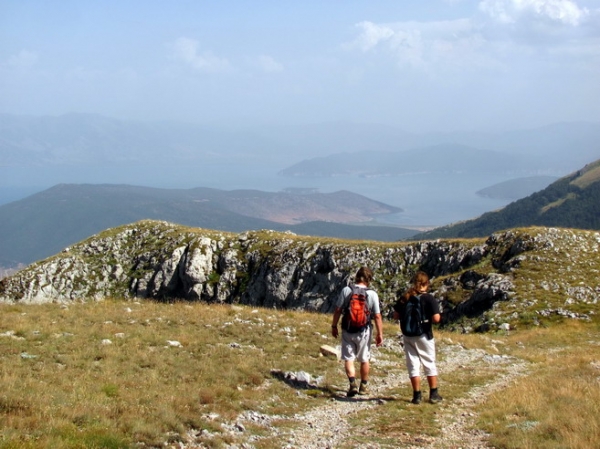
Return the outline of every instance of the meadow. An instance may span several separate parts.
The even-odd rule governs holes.
[[[285,447],[289,433],[304,426],[297,416],[344,397],[347,385],[341,361],[320,355],[319,346],[338,344],[329,334],[331,316],[313,313],[259,309],[242,306],[181,302],[135,302],[114,299],[59,305],[0,305],[0,449],[21,448],[227,447],[234,444],[266,449]],[[367,440],[379,447],[395,447],[402,442],[426,441],[421,447],[458,447],[444,436],[444,426],[453,419],[451,406],[476,391],[486,396],[471,410],[473,427],[489,434],[489,444],[498,448],[590,448],[598,441],[600,417],[600,332],[596,324],[570,320],[543,327],[496,334],[461,334],[436,331],[441,370],[440,378],[445,400],[439,407],[427,403],[418,408],[410,405],[410,386],[403,380],[386,390],[385,379],[405,377],[404,359],[398,345],[383,345],[372,368],[372,383],[379,384],[377,408],[360,408],[347,419],[364,438],[357,440],[350,434],[344,447],[359,447]],[[527,364],[526,372],[501,390],[486,392],[486,385],[505,369],[488,364],[458,360],[456,350],[474,350],[482,357],[502,357]],[[274,373],[309,373],[315,385],[299,388]],[[385,322],[386,341],[397,341],[397,324]],[[253,414],[269,420],[269,427],[256,420],[242,420]],[[235,430],[243,422],[243,432]]]

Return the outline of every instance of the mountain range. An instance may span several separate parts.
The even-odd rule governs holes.
[[[440,144],[435,146],[412,149],[400,152],[366,151],[355,153],[350,158],[348,154],[341,153],[305,160],[283,169],[279,173],[284,176],[318,177],[327,176],[353,175],[366,176],[390,176],[420,174],[453,173],[490,172],[496,173],[500,172],[511,173],[517,175],[530,172],[533,166],[533,162],[525,164],[519,155],[503,153],[499,151],[482,150],[462,145],[450,144]]]
[[[415,134],[385,125],[334,123],[292,126],[240,128],[166,122],[135,122],[88,114],[68,114],[56,117],[34,117],[0,114],[0,198],[7,198],[20,186],[39,193],[0,206],[0,266],[8,267],[29,263],[101,230],[145,218],[154,218],[189,225],[237,232],[248,229],[290,230],[299,234],[388,241],[411,237],[415,231],[395,227],[354,225],[402,210],[387,204],[405,207],[411,226],[430,226],[433,222],[418,214],[415,193],[426,196],[431,206],[438,191],[440,208],[434,205],[435,225],[470,217],[452,204],[469,201],[466,189],[477,175],[480,181],[471,191],[492,197],[497,194],[481,193],[482,182],[502,171],[503,179],[537,175],[562,176],[597,158],[600,151],[600,123],[563,123],[536,129],[491,133],[474,132]],[[536,224],[533,216],[520,211],[523,220],[492,219],[494,223],[476,235],[486,235],[490,230],[515,224]],[[312,187],[323,187],[332,194],[291,195]],[[571,206],[581,199],[581,192],[571,192],[564,206]],[[202,190],[203,199],[210,191],[211,201],[196,198],[198,185],[219,188]],[[563,209],[555,206],[541,215],[549,217]],[[281,191],[287,182],[300,190]],[[460,210],[462,214],[450,220],[451,210]],[[453,173],[442,182],[440,173]],[[572,216],[569,222],[577,227],[578,220]],[[276,178],[277,187],[265,186]],[[421,188],[412,183],[418,176]],[[317,177],[331,181],[311,181]],[[486,209],[479,204],[477,214]],[[425,182],[429,191],[421,192]]]
[[[218,161],[244,165],[277,167],[285,173],[294,174],[294,165],[317,157],[316,168],[323,166],[323,157],[332,156],[336,162],[355,165],[372,164],[380,157],[390,157],[389,153],[428,149],[433,156],[420,159],[410,155],[411,171],[422,169],[431,163],[442,165],[453,158],[462,160],[461,171],[468,172],[481,168],[481,159],[496,158],[500,152],[510,159],[505,163],[500,161],[501,167],[510,166],[508,162],[518,160],[524,167],[513,164],[512,169],[526,169],[537,174],[555,171],[565,174],[596,158],[600,144],[600,123],[559,123],[535,129],[500,132],[465,132],[414,134],[391,126],[340,122],[290,126],[255,126],[251,128],[170,122],[141,122],[116,119],[94,114],[67,114],[60,116],[23,116],[0,114],[0,166],[53,166],[74,166],[142,163],[149,165],[164,163],[166,154],[170,163],[205,164]],[[444,161],[440,163],[437,158],[445,154]],[[479,155],[470,150],[480,150]],[[387,164],[379,165],[389,169]]]
[[[587,165],[581,169],[554,182],[544,189],[514,202],[499,210],[486,213],[474,219],[441,227],[413,236],[414,239],[425,239],[459,237],[481,237],[500,230],[525,226],[546,226],[583,229],[600,230],[600,159]]]
[[[264,192],[252,190],[225,191],[206,188],[184,189],[163,189],[124,185],[61,184],[21,200],[0,206],[0,265],[6,268],[29,263],[56,253],[64,248],[104,229],[145,219],[163,220],[196,227],[235,232],[250,230],[267,229],[319,236],[331,236],[340,238],[394,241],[413,235],[417,231],[389,226],[369,225],[374,217],[399,212],[399,208],[387,205],[350,192],[341,191],[327,194],[320,193]]]

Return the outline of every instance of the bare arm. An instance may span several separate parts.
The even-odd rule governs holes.
[[[383,342],[383,326],[382,317],[380,313],[379,314],[375,314],[374,319],[376,330],[376,336],[375,340],[377,346],[381,346]]]
[[[338,327],[337,327],[339,319],[342,314],[342,309],[338,307],[338,308],[335,309],[332,321],[332,335],[335,339],[339,336]]]

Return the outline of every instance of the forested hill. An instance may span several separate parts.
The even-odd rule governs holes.
[[[600,229],[600,159],[587,165],[582,169],[558,180],[546,188],[527,197],[514,202],[497,211],[486,213],[475,219],[441,227],[415,235],[412,239],[423,239],[457,237],[482,237],[497,231],[517,227],[539,226],[572,228],[596,230]]]

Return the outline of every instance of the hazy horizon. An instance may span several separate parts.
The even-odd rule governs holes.
[[[342,178],[318,181],[276,178],[276,171],[306,158],[349,151],[347,147],[379,150],[408,141],[401,132],[426,135],[461,132],[502,132],[543,127],[554,123],[587,122],[600,123],[600,3],[589,0],[434,0],[427,2],[400,2],[393,0],[332,2],[222,1],[185,0],[177,1],[82,2],[73,0],[0,0],[0,114],[58,117],[67,114],[96,114],[125,121],[180,122],[226,127],[228,137],[208,152],[190,144],[191,160],[205,158],[204,175],[190,166],[180,169],[162,162],[170,157],[168,148],[147,156],[164,168],[158,175],[139,166],[90,167],[70,170],[68,166],[14,167],[9,163],[23,153],[31,135],[6,143],[1,195],[18,196],[59,183],[125,183],[166,188],[181,187],[250,188],[272,190],[284,187],[318,187],[322,189],[346,189],[406,209],[406,220],[420,224],[446,223],[499,206],[474,196],[474,191],[509,178],[477,179],[467,189],[458,175],[456,181],[418,180],[435,199],[409,217],[417,194],[408,178],[380,179],[374,184]],[[353,126],[327,127],[304,134],[303,125],[349,122]],[[245,131],[262,127],[278,127],[277,132],[246,138]],[[559,150],[540,145],[534,157],[549,159]],[[253,161],[252,176],[245,176],[246,159]],[[238,166],[230,172],[219,165],[230,162]],[[437,208],[445,208],[446,220],[436,215]],[[138,160],[142,160],[147,147],[138,147]],[[34,140],[30,149],[49,148]],[[361,124],[370,124],[368,133],[360,134]],[[550,145],[557,134],[547,136]]]
[[[429,2],[357,1],[339,3],[310,1],[304,2],[183,1],[167,3],[154,1],[96,2],[23,0],[18,2],[0,1],[0,113],[57,116],[68,113],[94,113],[127,120],[162,120],[232,126],[277,125],[334,122],[382,124],[417,133],[471,130],[496,131],[537,127],[559,122],[600,121],[600,83],[596,82],[600,67],[600,7],[592,0],[438,0]]]

